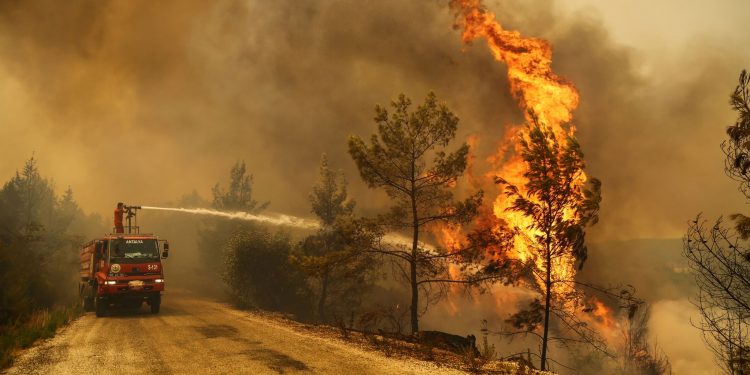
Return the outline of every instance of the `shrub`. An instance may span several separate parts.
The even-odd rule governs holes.
[[[300,319],[308,318],[311,314],[311,298],[305,277],[297,267],[290,263],[289,259],[293,249],[289,236],[281,232],[272,235],[267,229],[256,226],[250,226],[233,235],[228,243],[226,251],[224,279],[230,288],[238,304],[243,307],[253,307],[295,314]]]

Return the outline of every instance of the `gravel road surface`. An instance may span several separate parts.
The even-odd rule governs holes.
[[[382,354],[357,348],[337,340],[316,336],[286,326],[281,322],[243,311],[236,310],[227,305],[199,298],[187,293],[170,291],[164,294],[160,314],[152,316],[145,305],[140,311],[119,311],[109,317],[97,318],[90,312],[59,332],[56,336],[25,351],[16,360],[14,366],[3,373],[10,374],[269,374],[306,373],[331,374],[459,374],[456,370],[436,367],[429,363],[386,357]]]

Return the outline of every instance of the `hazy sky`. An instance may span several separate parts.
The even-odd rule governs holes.
[[[367,136],[374,131],[372,107],[404,92],[418,102],[431,89],[461,117],[459,139],[475,133],[481,138],[476,152],[480,160],[491,154],[505,124],[517,122],[521,116],[508,92],[503,66],[492,59],[482,42],[462,47],[445,1],[237,1],[31,1],[0,1],[0,180],[6,180],[33,154],[38,159],[43,174],[52,177],[60,190],[70,184],[84,209],[108,214],[117,200],[151,205],[173,200],[195,189],[207,198],[214,183],[225,180],[232,162],[242,159],[255,174],[256,198],[271,201],[270,210],[309,216],[306,195],[315,180],[320,153],[327,152],[334,167],[344,168],[363,213],[383,209],[382,194],[364,187],[345,149],[349,134]],[[742,1],[613,1],[573,0],[524,2],[495,0],[487,3],[505,26],[553,41],[555,69],[578,86],[582,101],[575,117],[590,173],[603,181],[602,223],[592,233],[593,238],[679,237],[688,218],[703,210],[711,215],[745,209],[733,183],[723,176],[719,147],[724,127],[734,119],[726,101],[741,68],[750,65],[743,27],[750,23],[750,3]]]
[[[153,205],[175,200],[195,189],[207,199],[215,182],[225,182],[232,163],[243,159],[255,176],[255,197],[271,201],[270,210],[310,217],[306,196],[317,178],[320,155],[328,152],[330,164],[345,171],[361,214],[382,211],[387,204],[382,194],[363,185],[345,148],[349,134],[367,137],[374,132],[373,105],[384,104],[403,91],[419,103],[431,89],[460,116],[459,142],[474,134],[481,139],[475,151],[479,171],[488,172],[484,159],[493,153],[506,125],[517,123],[523,117],[508,92],[504,67],[493,60],[482,41],[463,47],[445,0],[320,1],[182,0],[164,1],[0,0],[0,181],[6,181],[34,154],[44,175],[52,177],[60,190],[70,185],[85,211],[110,215],[116,201]],[[750,1],[648,0],[496,0],[486,2],[504,26],[520,30],[524,35],[548,38],[554,46],[553,68],[576,85],[582,97],[575,119],[590,174],[603,181],[602,221],[590,233],[590,240],[681,237],[687,220],[702,211],[710,216],[748,210],[734,183],[722,174],[723,156],[719,148],[726,127],[735,119],[727,101],[741,69],[749,67]],[[710,357],[689,327],[690,306],[684,296],[658,296],[654,313],[657,334],[684,333],[681,340],[665,342],[677,373],[713,369]],[[679,259],[679,241],[652,250]],[[606,246],[590,256],[593,263],[608,251],[626,252],[630,245],[613,250]],[[648,258],[630,268],[653,268]],[[491,185],[485,187],[490,198],[498,191]],[[638,276],[615,274],[619,281]]]
[[[592,17],[600,17],[615,40],[629,45],[647,48],[650,53],[657,53],[656,48],[679,49],[688,46],[691,41],[702,38],[717,38],[723,40],[729,39],[731,43],[740,46],[747,34],[743,32],[750,17],[750,2],[742,0],[720,0],[714,1],[694,0],[559,0],[562,9],[570,13],[590,13]]]

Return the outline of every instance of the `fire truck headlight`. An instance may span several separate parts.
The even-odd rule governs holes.
[[[116,283],[116,281],[114,280],[109,280],[105,281],[105,284],[108,285],[115,285]]]
[[[155,283],[162,283],[165,281],[162,279],[155,279],[155,281],[154,279]]]

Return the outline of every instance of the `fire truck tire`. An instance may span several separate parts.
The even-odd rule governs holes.
[[[81,296],[81,301],[82,307],[84,312],[90,312],[94,310],[94,302],[92,298],[89,298],[85,296]]]
[[[160,294],[155,296],[152,296],[149,300],[150,310],[152,314],[158,314],[160,310],[161,298]]]
[[[102,317],[106,315],[107,311],[107,307],[106,303],[102,299],[97,296],[95,297],[94,298],[94,309],[97,317]]]
[[[87,299],[85,295],[85,285],[80,285],[79,288],[79,297],[81,309],[85,312],[91,311],[91,307],[88,303]]]

